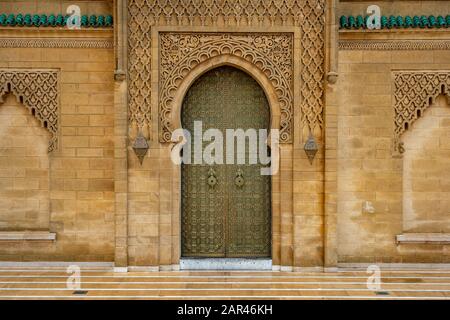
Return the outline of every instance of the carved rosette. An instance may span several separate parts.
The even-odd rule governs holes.
[[[394,143],[395,151],[402,153],[403,149],[400,140],[402,134],[406,131],[411,128],[412,124],[424,114],[425,110],[431,106],[439,95],[444,94],[450,99],[450,71],[401,71],[393,73],[394,81],[394,100],[395,124]]]
[[[33,70],[11,69],[0,69],[0,103],[3,102],[2,97],[9,92],[13,93],[20,102],[40,121],[41,125],[51,133],[52,137],[49,143],[48,151],[51,152],[57,149],[58,141],[58,127],[59,123],[58,112],[59,105],[58,78],[59,72],[56,70]]]
[[[163,33],[160,38],[161,58],[161,85],[159,114],[160,118],[160,142],[170,142],[172,132],[171,113],[173,108],[172,101],[180,83],[188,72],[207,59],[223,54],[235,56],[246,59],[265,73],[274,86],[277,93],[281,111],[280,136],[280,141],[286,143],[292,141],[293,101],[292,82],[293,58],[293,41],[291,34],[254,34],[244,35],[222,34],[199,34]]]

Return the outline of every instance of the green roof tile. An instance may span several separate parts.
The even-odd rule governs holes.
[[[390,29],[413,28],[427,28],[431,29],[436,28],[450,28],[450,15],[446,15],[446,17],[440,15],[436,17],[432,15],[428,16],[423,15],[419,16],[417,15],[411,18],[411,16],[396,16],[392,15],[388,17],[386,16],[381,16],[381,29]],[[339,20],[340,24],[340,29],[352,29],[357,30],[362,29],[366,29],[367,22],[368,16],[362,17],[364,16],[358,15],[357,17],[351,16],[341,16]]]
[[[69,16],[60,14],[57,15],[53,14],[48,15],[42,14],[41,15],[35,14],[34,15],[28,14],[16,14],[18,15],[10,14],[0,14],[0,26],[7,27],[24,27],[22,26],[31,27],[61,27],[65,25]],[[95,14],[90,16],[82,16],[81,20],[81,24],[82,28],[93,28],[104,27],[108,28],[113,26],[113,17],[110,15],[102,15],[96,16]]]

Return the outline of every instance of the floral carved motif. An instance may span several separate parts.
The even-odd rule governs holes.
[[[46,128],[52,135],[49,145],[48,151],[51,152],[57,149],[58,135],[58,126],[59,122],[58,117],[59,98],[58,89],[58,76],[59,72],[55,70],[28,70],[6,69],[0,69],[0,102],[2,102],[2,97],[7,93],[11,92],[20,100],[40,122],[42,126]]]
[[[394,101],[395,123],[395,139],[394,139],[396,151],[402,153],[402,147],[400,141],[401,135],[406,131],[411,128],[412,124],[424,114],[425,110],[431,106],[439,95],[444,94],[450,99],[450,71],[402,71],[400,72],[394,72]]]
[[[164,33],[160,37],[161,59],[161,72],[160,113],[160,142],[167,142],[171,141],[172,126],[171,121],[171,116],[173,96],[185,74],[203,61],[215,56],[224,54],[237,56],[246,59],[265,73],[274,86],[277,93],[281,111],[280,136],[281,142],[291,142],[293,114],[293,99],[292,84],[293,58],[292,54],[293,50],[292,34],[254,34],[244,35],[222,34],[198,34]]]

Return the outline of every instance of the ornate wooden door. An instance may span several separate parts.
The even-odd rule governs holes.
[[[261,164],[249,164],[250,149],[247,142],[245,153],[246,157],[246,164],[225,164],[226,148],[226,129],[268,129],[270,124],[270,113],[267,99],[262,89],[256,81],[244,72],[231,67],[221,67],[210,71],[198,79],[189,90],[183,103],[182,114],[183,128],[189,130],[194,141],[194,121],[202,121],[203,132],[209,129],[217,129],[222,132],[224,139],[224,165],[188,164],[182,164],[181,212],[182,218],[182,256],[187,257],[271,257],[271,178],[260,174]],[[211,142],[203,142],[203,151],[206,146]],[[193,160],[194,149],[193,145],[191,151]]]

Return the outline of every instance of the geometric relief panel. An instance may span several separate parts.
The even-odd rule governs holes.
[[[48,152],[51,152],[57,149],[58,141],[58,127],[59,123],[58,114],[59,103],[58,82],[58,77],[59,71],[55,70],[33,70],[11,69],[0,69],[0,103],[3,102],[2,98],[5,94],[10,92],[14,94],[18,100],[27,108],[34,117],[40,121],[41,126],[46,128],[51,133],[51,140],[49,141]]]
[[[286,45],[285,38],[288,34],[267,34],[272,27],[297,27],[300,32],[299,67],[300,98],[298,104],[301,117],[300,127],[316,135],[323,131],[323,106],[325,47],[325,0],[155,0],[151,1],[129,0],[127,4],[128,10],[128,85],[129,125],[139,129],[150,128],[152,123],[151,84],[155,80],[151,78],[152,44],[152,28],[156,26],[183,27],[187,31],[200,27],[252,27],[254,33],[243,33],[232,35],[219,34],[209,38],[205,35],[197,34],[162,34],[162,42],[160,67],[175,65],[175,60],[181,49],[189,52],[189,56],[201,46],[209,46],[214,37],[223,43],[234,43],[239,47],[244,48],[243,40],[247,41],[246,46],[256,48],[255,44],[263,44],[254,54],[265,54],[264,62],[271,72],[271,77],[277,77],[287,83],[279,97],[282,101],[281,142],[292,142],[293,127],[292,82],[292,66],[287,74],[279,74],[282,69],[293,62],[287,58],[287,50],[283,53],[275,52],[276,57],[269,66],[268,51],[263,49],[268,41],[279,41],[274,48],[276,50]],[[169,114],[171,110],[170,93],[163,87],[158,94],[163,95],[164,101],[158,103],[159,113],[159,140],[163,142],[170,140],[171,127]],[[177,49],[173,39],[177,38],[186,41],[187,47]],[[168,77],[167,72],[177,71],[167,68],[162,71],[161,77]],[[259,38],[256,32],[263,32]]]
[[[396,152],[403,153],[404,151],[403,146],[400,140],[402,134],[411,128],[412,124],[423,115],[425,111],[433,104],[439,95],[444,94],[450,99],[450,71],[397,71],[393,72],[394,84],[394,121],[395,125],[394,134],[394,147]]]
[[[199,33],[162,33],[160,37],[160,80],[161,86],[159,111],[160,119],[160,142],[170,142],[172,126],[171,121],[172,102],[179,85],[187,73],[202,62],[218,55],[230,55],[245,59],[250,62],[264,73],[272,83],[277,93],[281,112],[280,131],[280,142],[291,142],[292,134],[293,108],[293,34],[260,34],[262,33],[239,35],[224,33],[217,34]]]

